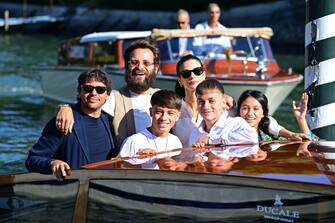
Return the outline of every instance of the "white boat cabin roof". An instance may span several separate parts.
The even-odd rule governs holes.
[[[110,32],[101,32],[88,34],[83,36],[80,40],[81,43],[93,42],[104,41],[111,41],[119,39],[126,39],[143,38],[148,37],[151,35],[151,31],[112,31]]]

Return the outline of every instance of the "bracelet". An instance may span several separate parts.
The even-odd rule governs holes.
[[[60,109],[62,107],[70,107],[70,105],[68,104],[61,104],[59,105]]]

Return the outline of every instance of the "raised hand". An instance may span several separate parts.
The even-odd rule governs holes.
[[[297,107],[295,101],[292,102],[292,106],[294,115],[297,121],[298,125],[300,129],[303,133],[308,134],[310,133],[310,130],[307,123],[306,118],[307,109],[308,99],[308,95],[307,93],[303,93],[300,100],[299,105]]]
[[[296,102],[294,101],[292,101],[292,105],[293,111],[294,114],[297,119],[300,118],[304,118],[306,117],[307,109],[308,99],[308,95],[307,93],[303,93],[302,95],[298,106],[296,106]]]

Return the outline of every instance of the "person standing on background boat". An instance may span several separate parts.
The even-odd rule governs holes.
[[[113,90],[103,107],[104,111],[113,116],[112,122],[115,135],[115,143],[118,149],[122,144],[125,138],[142,131],[151,125],[150,108],[150,100],[153,93],[160,89],[152,89],[152,85],[156,78],[159,67],[159,51],[155,46],[144,40],[139,40],[133,42],[125,51],[124,55],[125,67],[125,77],[126,85],[117,90]],[[73,123],[73,115],[71,106],[62,106],[57,115],[58,129],[65,134],[71,131]]]
[[[175,58],[178,57],[189,54],[192,54],[193,46],[193,38],[175,38],[171,40],[171,46],[173,51],[173,55]],[[176,19],[178,27],[182,30],[186,30],[190,29],[190,18],[189,14],[186,10],[182,9],[179,9],[176,16]]]
[[[209,52],[219,53],[223,53],[225,49],[226,50],[231,48],[231,38],[222,36],[218,37],[216,36],[212,36],[214,37],[198,37],[194,38],[194,42],[193,43],[194,47],[197,51],[197,55],[205,54]],[[219,22],[219,21],[221,14],[221,10],[218,4],[216,3],[210,3],[208,6],[208,21],[203,22],[195,26],[195,29],[200,30],[222,29],[226,29],[226,27]],[[209,45],[210,47],[211,45],[211,49],[208,49]],[[212,49],[214,47],[216,49]]]
[[[74,124],[74,130],[68,135],[63,135],[56,129],[55,122],[55,117],[48,122],[43,130],[42,135],[37,142],[29,151],[28,157],[25,164],[28,171],[33,172],[37,172],[45,174],[54,174],[58,180],[62,180],[69,175],[69,170],[79,168],[83,165],[108,159],[113,155],[114,150],[114,146],[110,122],[107,114],[102,111],[102,107],[111,91],[111,82],[107,74],[99,69],[94,69],[89,71],[81,73],[78,78],[77,94],[77,104],[73,106]]]

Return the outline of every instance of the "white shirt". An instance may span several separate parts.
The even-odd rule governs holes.
[[[188,39],[186,38],[179,38],[179,56],[182,56],[185,51],[187,51],[187,43]]]
[[[161,138],[163,137],[158,137],[154,135],[149,131],[146,129],[138,133],[131,136],[126,139],[121,147],[120,152],[118,156],[121,157],[128,157],[136,155],[139,149],[145,149],[149,148],[157,151],[158,152],[163,152],[182,147],[182,145],[178,137],[169,133],[167,137]]]
[[[236,157],[239,158],[243,158],[257,153],[259,149],[260,149],[258,144],[254,144],[254,145],[237,146],[221,148],[211,148],[210,150],[214,155],[227,159]]]
[[[135,128],[136,132],[140,132],[147,128],[151,126],[151,122],[150,109],[151,105],[150,102],[152,94],[137,94],[130,91],[131,100],[133,108],[134,117],[135,123]],[[115,96],[113,92],[112,91],[106,102],[103,106],[102,109],[106,112],[112,116],[114,116],[115,112]]]
[[[189,142],[189,138],[192,130],[200,125],[203,120],[203,119],[200,114],[195,118],[196,119],[192,118],[191,112],[187,106],[184,100],[182,100],[181,114],[180,117],[175,124],[175,125],[172,129],[172,133],[177,136],[180,140],[184,148],[185,147],[190,146]],[[274,136],[278,136],[280,131],[283,127],[278,124],[278,123],[273,117],[269,116],[270,121],[269,128],[270,133],[274,135]],[[229,112],[228,116],[233,117],[237,116],[235,111],[234,111],[229,111]]]
[[[102,110],[109,114],[110,115],[114,117],[115,111],[115,96],[113,91],[112,91],[107,99],[105,103],[102,107]]]
[[[179,51],[179,56],[182,56],[187,49],[188,41],[191,41],[191,38],[184,38],[180,37],[179,39],[178,37]],[[188,24],[187,31],[188,29],[189,31],[190,27]]]
[[[273,135],[277,137],[279,136],[279,131],[284,128],[280,125],[278,123],[272,116],[268,116],[268,117],[270,121],[269,128],[269,132]]]
[[[213,125],[209,133],[204,130],[205,124],[203,120],[198,128],[194,128],[191,133],[189,140],[189,145],[193,145],[201,136],[209,136],[209,144],[219,144],[230,145],[248,143],[254,144],[258,144],[258,135],[255,129],[250,126],[243,118],[239,117],[227,117],[227,113],[223,113],[220,117],[218,121]]]
[[[150,109],[151,105],[150,102],[152,94],[138,94],[131,92],[131,98],[133,109],[135,124],[135,126],[136,132],[140,132],[151,126],[151,121]]]
[[[198,37],[194,38],[193,46],[204,46],[210,44],[214,44],[223,46],[223,48],[228,49],[232,48],[231,47],[231,39],[232,38],[223,36],[210,38],[205,36],[203,37]],[[197,30],[209,30],[213,28],[209,27],[207,20],[206,22],[201,23],[196,25],[195,28]],[[217,26],[218,29],[225,29],[227,28],[220,23],[218,23]]]

